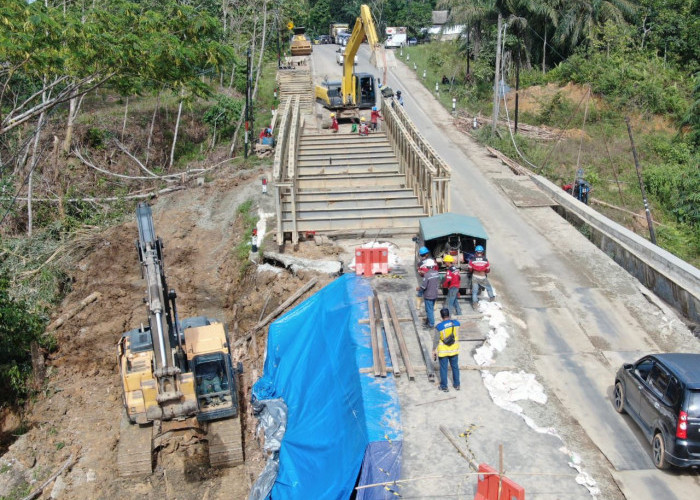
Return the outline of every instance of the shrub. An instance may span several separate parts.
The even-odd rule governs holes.
[[[593,92],[611,99],[618,106],[632,105],[643,112],[658,114],[669,113],[680,119],[689,106],[690,88],[683,75],[676,70],[664,66],[661,60],[643,53],[608,54],[596,52],[586,57],[582,54],[575,54],[560,64],[547,75],[549,80],[565,84],[571,81],[581,84],[591,84]]]
[[[14,403],[22,400],[29,392],[29,382],[32,372],[30,348],[31,343],[36,341],[41,345],[48,346],[49,339],[42,336],[44,325],[43,321],[35,314],[30,311],[28,305],[11,297],[9,293],[10,286],[9,281],[5,275],[0,275],[0,340],[0,397],[0,405],[7,403]]]
[[[113,135],[110,131],[94,127],[92,127],[87,130],[86,139],[88,143],[88,146],[99,149],[103,148],[105,144]]]
[[[208,124],[212,132],[216,129],[218,136],[230,136],[234,130],[236,120],[240,117],[243,107],[243,99],[236,99],[223,95],[217,95],[215,104],[206,111],[203,117],[203,121]]]

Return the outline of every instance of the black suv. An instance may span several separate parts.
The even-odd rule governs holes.
[[[614,397],[614,406],[618,413],[628,413],[636,422],[652,445],[652,458],[656,468],[665,469],[672,465],[680,467],[700,466],[700,354],[669,353],[645,356],[633,364],[624,364],[619,370],[615,378]]]

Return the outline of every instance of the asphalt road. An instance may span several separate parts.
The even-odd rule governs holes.
[[[498,467],[498,444],[504,444],[505,471],[526,488],[528,498],[595,498],[662,499],[700,497],[700,474],[692,471],[657,472],[650,459],[650,446],[629,417],[618,415],[610,404],[614,374],[623,361],[631,361],[648,352],[673,351],[700,352],[698,342],[679,320],[647,301],[638,289],[641,285],[547,206],[517,207],[517,200],[537,190],[530,180],[519,178],[452,125],[452,117],[401,62],[396,69],[389,70],[387,84],[403,91],[406,110],[425,137],[452,168],[451,191],[453,212],[479,216],[490,236],[487,252],[493,267],[492,280],[506,320],[507,346],[495,355],[495,365],[530,374],[543,386],[548,402],[517,401],[518,408],[497,399],[484,383],[503,369],[462,371],[464,391],[450,393],[455,399],[419,406],[415,405],[440,399],[438,391],[421,377],[414,383],[398,380],[404,430],[404,485],[401,493],[404,498],[450,497],[472,498],[475,480],[456,451],[436,429],[442,423],[458,435],[470,424],[478,425],[466,441],[477,460]],[[334,60],[334,45],[316,46],[313,57],[316,77],[338,78],[341,70]],[[372,72],[384,80],[383,74],[369,65],[367,46],[361,47],[357,71]],[[480,333],[487,334],[495,315],[488,314],[473,327]],[[473,362],[463,348],[461,363]],[[459,480],[446,481],[448,473]]]

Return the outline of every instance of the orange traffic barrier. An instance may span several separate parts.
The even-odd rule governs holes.
[[[360,275],[371,276],[377,274],[388,274],[389,270],[388,259],[388,247],[379,247],[377,248],[357,248],[355,252],[355,269],[356,275]]]
[[[477,492],[473,500],[525,500],[525,489],[506,477],[502,476],[499,478],[498,471],[486,464],[479,464],[479,471]],[[501,484],[501,492],[499,498],[499,480]]]

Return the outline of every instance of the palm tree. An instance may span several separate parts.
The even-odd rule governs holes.
[[[457,24],[465,23],[472,24],[495,19],[497,23],[497,38],[494,83],[494,93],[492,129],[495,132],[499,109],[499,101],[498,94],[500,78],[501,52],[501,39],[503,31],[503,21],[505,17],[509,25],[516,27],[521,33],[528,24],[527,16],[536,12],[547,12],[546,7],[541,5],[547,0],[440,0],[439,6],[451,8],[450,16],[453,22]]]
[[[593,27],[602,26],[608,20],[618,23],[623,23],[634,14],[636,8],[634,4],[627,0],[568,0],[564,5],[555,35],[556,42],[572,50],[582,42],[589,43],[592,37]]]

